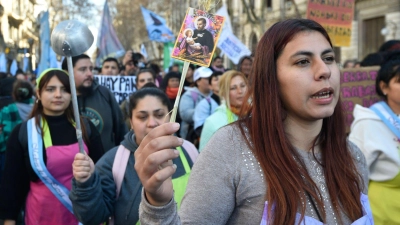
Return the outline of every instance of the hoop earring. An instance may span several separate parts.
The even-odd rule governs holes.
[[[36,103],[38,104],[40,100],[41,99],[36,99]]]

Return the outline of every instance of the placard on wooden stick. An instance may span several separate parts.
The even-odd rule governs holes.
[[[364,107],[369,107],[381,99],[376,93],[375,82],[380,66],[374,66],[372,67],[363,67],[359,68],[345,69],[341,70],[341,98],[344,112],[345,116],[346,127],[346,131],[350,133],[350,126],[354,119],[353,115],[353,111],[356,104],[358,104]]]
[[[187,12],[182,25],[173,49],[172,58],[178,59],[205,67],[209,67],[219,38],[221,33],[223,24],[225,19],[223,16],[214,15],[198,9],[188,8]]]

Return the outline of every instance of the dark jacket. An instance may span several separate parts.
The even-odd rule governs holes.
[[[116,187],[113,176],[112,171],[114,160],[118,147],[116,147],[107,152],[96,164],[95,171],[89,179],[83,183],[78,183],[74,178],[72,181],[72,188],[69,196],[73,205],[74,214],[80,222],[86,225],[97,225],[108,220],[111,215],[114,215],[114,221],[115,225],[134,224],[139,220],[139,206],[141,198],[142,185],[134,167],[135,162],[134,153],[138,147],[132,130],[125,135],[125,139],[120,143],[126,148],[131,151],[124,177],[121,186],[120,194],[118,200],[116,200]],[[177,165],[177,170],[172,178],[180,177],[185,174],[184,166],[179,158],[173,160],[173,163]],[[190,167],[192,167],[193,163],[186,151],[183,150]]]
[[[100,134],[104,149],[107,151],[120,144],[120,143],[124,138],[124,136],[128,131],[127,127],[124,122],[123,118],[122,113],[116,100],[113,93],[110,90],[103,86],[101,86],[94,82],[92,86],[92,90],[91,93],[85,96],[78,96],[78,100],[79,110],[81,115],[89,118],[96,127]]]

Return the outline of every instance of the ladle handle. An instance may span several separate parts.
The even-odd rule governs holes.
[[[79,110],[77,100],[76,86],[75,85],[73,67],[72,62],[72,58],[71,56],[67,56],[67,61],[69,76],[70,85],[71,89],[71,95],[73,107],[75,123],[76,123],[76,133],[79,146],[79,149],[80,153],[86,154],[84,150],[84,148],[82,136],[82,132],[81,127]]]

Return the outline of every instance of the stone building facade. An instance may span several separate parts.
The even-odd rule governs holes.
[[[6,53],[9,65],[15,58],[19,63],[19,67],[23,68],[22,59],[24,56],[29,58],[29,65],[26,67],[30,70],[34,69],[34,63],[36,60],[38,49],[39,38],[38,37],[36,17],[34,12],[36,3],[35,0],[0,0],[0,32],[1,30],[0,39],[0,52]]]

